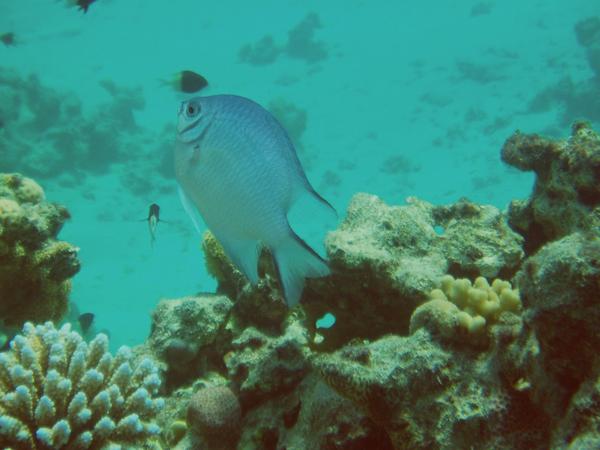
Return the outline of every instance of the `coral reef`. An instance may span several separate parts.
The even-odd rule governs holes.
[[[571,139],[565,140],[557,140],[547,139],[535,134],[527,135],[516,133],[507,140],[502,150],[502,160],[520,170],[535,171],[536,179],[531,197],[524,201],[516,200],[511,203],[508,216],[510,225],[525,237],[525,248],[528,253],[533,253],[546,243],[558,239],[576,231],[590,230],[600,233],[600,136],[585,123],[577,123],[573,126]]]
[[[577,22],[574,28],[577,40],[580,45],[585,48],[587,60],[590,67],[594,73],[597,79],[600,79],[600,17],[591,17]]]
[[[338,318],[337,326],[327,332],[325,341],[343,343],[354,337],[376,338],[390,332],[403,335],[408,333],[409,322],[413,309],[427,299],[428,294],[446,273],[463,277],[510,277],[516,272],[522,259],[521,238],[507,227],[500,211],[492,206],[477,205],[464,200],[450,206],[435,206],[412,197],[406,206],[390,207],[374,196],[359,193],[351,201],[346,218],[339,228],[329,234],[326,240],[326,248],[333,274],[329,280],[316,280],[308,285],[305,303],[310,311],[319,317],[328,310]]]
[[[307,280],[303,301],[310,322],[330,311],[338,318],[337,327],[327,331],[327,345],[338,346],[355,337],[373,338],[392,332],[400,334],[407,334],[411,312],[423,301],[446,272],[456,276],[512,277],[523,259],[522,238],[508,228],[500,211],[494,207],[477,205],[464,200],[450,206],[435,206],[411,197],[407,206],[390,207],[374,196],[358,193],[351,201],[346,218],[339,228],[329,234],[326,240],[326,249],[333,274],[327,279]],[[205,255],[209,272],[218,278],[220,290],[232,298],[239,299],[235,309],[266,312],[254,316],[263,317],[283,318],[273,304],[280,304],[276,278],[266,255],[261,260],[259,272],[265,274],[256,287],[252,287],[231,264],[213,238],[206,236],[204,242]],[[444,228],[440,235],[435,228]]]
[[[134,114],[144,108],[145,101],[141,89],[122,87],[109,80],[100,81],[100,85],[108,96],[108,100],[98,105],[84,105],[73,93],[57,91],[43,85],[36,75],[25,77],[15,71],[0,67],[0,155],[4,171],[17,171],[47,182],[57,182],[63,185],[81,186],[87,174],[95,175],[116,172],[124,188],[138,195],[173,190],[169,181],[156,177],[156,173],[165,174],[164,161],[155,155],[162,155],[161,150],[168,144],[170,157],[171,133],[160,131],[156,134],[144,130],[137,125]],[[152,142],[157,144],[146,145],[140,142]]]
[[[0,354],[0,445],[17,449],[95,449],[131,447],[148,448],[161,429],[152,420],[164,403],[162,399],[155,397],[162,382],[151,359],[144,359],[135,365],[130,349],[122,347],[114,357],[108,352],[108,338],[100,333],[88,344],[67,325],[58,330],[49,321],[45,325],[25,324],[22,335],[17,335],[11,343],[11,351]]]
[[[6,325],[20,327],[27,320],[38,321],[59,320],[67,310],[70,287],[70,278],[79,271],[80,265],[77,256],[77,248],[66,242],[59,241],[55,238],[70,215],[65,208],[56,204],[46,202],[42,188],[32,180],[17,174],[0,174],[0,318]]]
[[[240,61],[249,64],[257,66],[267,65],[276,61],[282,50],[276,43],[274,39],[271,35],[266,35],[254,44],[246,44],[239,50],[238,55]]]
[[[600,81],[600,21],[598,17],[590,17],[576,23],[574,29],[576,39],[585,51],[586,59],[592,75],[590,78],[582,80],[574,79],[569,75],[564,75],[556,82],[542,89],[531,99],[528,110],[532,113],[546,112],[554,109],[559,108],[559,125],[567,127],[574,119],[584,118],[595,122],[600,121],[600,96],[598,96],[598,88]],[[549,127],[550,131],[555,132],[555,127]]]
[[[288,32],[288,38],[286,44],[278,44],[270,34],[263,37],[255,43],[242,46],[238,53],[239,60],[245,63],[257,66],[267,65],[275,62],[281,54],[286,54],[289,58],[300,59],[311,64],[325,60],[329,56],[326,43],[315,39],[314,34],[321,26],[319,17],[316,13],[312,12],[306,15],[301,22],[300,22]]]
[[[134,354],[122,348],[113,358],[107,351],[107,337],[99,335],[88,344],[67,326],[57,331],[51,323],[37,326],[28,323],[0,359],[0,445],[13,448],[150,448],[161,445],[178,450],[190,449],[369,448],[387,449],[464,448],[595,448],[600,441],[597,418],[600,414],[599,304],[600,276],[600,137],[585,124],[576,124],[569,141],[553,141],[534,135],[514,134],[502,148],[503,159],[517,168],[536,172],[536,184],[529,200],[512,203],[508,213],[464,200],[440,207],[412,197],[402,206],[390,206],[374,195],[356,194],[340,227],[328,235],[325,243],[332,273],[326,278],[308,280],[300,306],[289,311],[281,295],[276,271],[267,249],[259,255],[259,283],[253,287],[233,265],[208,231],[203,239],[207,270],[218,280],[218,292],[162,301],[153,313],[150,337]],[[31,180],[18,175],[2,175],[0,186],[0,255],[3,261],[0,288],[4,321],[19,324],[26,319],[58,319],[66,306],[69,279],[78,269],[75,248],[54,239],[69,214],[62,208],[45,202],[43,190]],[[317,329],[317,320],[327,312],[336,318],[332,327]],[[17,274],[29,276],[20,291],[7,282]],[[166,400],[156,399],[164,368]],[[105,82],[110,95],[132,96]]]

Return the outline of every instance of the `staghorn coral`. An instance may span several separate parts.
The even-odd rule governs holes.
[[[20,327],[27,320],[39,321],[52,320],[59,320],[67,310],[67,301],[71,286],[70,278],[78,272],[80,266],[77,256],[77,248],[66,242],[57,241],[56,236],[70,215],[64,207],[46,202],[42,188],[33,180],[18,174],[0,174],[0,318],[8,325]]]
[[[51,322],[36,326],[28,322],[24,326],[22,335],[17,335],[11,343],[11,350],[0,355],[0,446],[16,449],[42,450],[47,449],[116,449],[133,446],[144,449],[160,431],[153,418],[164,403],[161,398],[154,398],[162,382],[153,361],[146,358],[134,365],[130,348],[121,347],[114,357],[108,351],[108,338],[101,333],[88,344],[68,324],[57,330]]]

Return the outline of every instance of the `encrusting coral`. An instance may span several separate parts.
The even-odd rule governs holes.
[[[70,278],[79,271],[80,265],[77,256],[78,249],[69,243],[56,240],[56,236],[70,215],[64,207],[45,201],[43,189],[34,181],[18,174],[0,174],[0,318],[8,325],[20,327],[27,320],[39,322],[47,320],[59,320],[67,310],[67,298],[71,287]]]
[[[122,346],[114,357],[108,351],[108,337],[103,334],[97,335],[89,344],[67,324],[57,330],[51,322],[35,326],[28,322],[24,326],[22,335],[17,335],[11,343],[11,350],[0,355],[0,446],[4,448],[36,450],[55,449],[96,449],[145,448],[159,433],[161,428],[152,420],[165,401],[155,397],[162,383],[153,360],[146,358],[135,364],[130,349]]]

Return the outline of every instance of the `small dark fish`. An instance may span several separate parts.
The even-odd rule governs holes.
[[[88,331],[92,324],[95,317],[96,316],[92,313],[87,312],[89,313],[84,313],[79,316],[78,319],[82,332],[85,333]]]
[[[199,91],[208,86],[208,81],[201,75],[195,72],[188,70],[183,70],[175,75],[172,80],[162,82],[164,84],[172,86],[175,90],[186,93],[194,93]]]
[[[97,0],[77,0],[76,4],[79,8],[81,10],[85,13],[87,13],[88,10],[90,5],[96,1]]]
[[[152,246],[155,241],[155,235],[156,229],[160,220],[160,207],[158,204],[152,203],[149,208],[148,217],[143,221],[147,221],[150,233],[151,241]]]
[[[6,46],[14,46],[15,44],[15,34],[12,32],[6,32],[8,33],[1,34],[0,37],[0,41]]]
[[[75,6],[81,10],[86,14],[91,4],[95,2],[97,0],[67,0],[67,3],[71,6]]]

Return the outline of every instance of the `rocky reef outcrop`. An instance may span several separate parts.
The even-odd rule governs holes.
[[[598,233],[600,229],[600,136],[585,123],[577,123],[573,126],[571,138],[564,140],[548,139],[535,134],[527,135],[517,132],[507,140],[502,150],[502,159],[507,163],[521,170],[534,172],[536,176],[532,194],[529,199],[512,201],[510,205],[508,215],[510,226],[525,237],[525,249],[529,254],[533,253],[546,243],[556,240],[576,231],[590,231]]]
[[[66,208],[46,201],[43,189],[32,179],[16,174],[0,174],[0,319],[5,325],[19,327],[26,321],[42,322],[48,320],[58,321],[65,313],[68,305],[68,295],[70,291],[70,279],[79,271],[80,265],[77,255],[78,248],[66,242],[57,240],[57,236],[65,221],[70,217]]]
[[[21,441],[43,448],[95,443],[94,433],[108,441],[134,436],[137,443],[176,449],[325,449],[594,448],[599,445],[600,308],[600,236],[598,204],[598,135],[584,124],[575,125],[570,140],[554,141],[532,135],[513,134],[503,147],[503,159],[518,168],[537,173],[531,198],[513,202],[507,212],[463,199],[440,207],[412,197],[403,206],[390,206],[374,195],[356,194],[340,227],[326,236],[326,250],[332,272],[327,278],[308,280],[300,306],[287,310],[269,252],[263,251],[259,260],[260,283],[253,287],[232,264],[210,232],[203,237],[207,269],[218,281],[217,293],[162,300],[153,313],[149,340],[131,355],[124,350],[111,357],[101,336],[87,345],[67,328],[28,325],[0,358],[0,388],[6,392],[0,403],[0,438],[20,448]],[[4,321],[59,319],[66,306],[69,279],[79,268],[74,247],[55,239],[68,214],[64,208],[45,202],[42,189],[32,180],[15,174],[2,176],[0,186],[0,303]],[[68,389],[69,406],[50,388]],[[326,313],[336,319],[323,326],[320,320]],[[112,384],[125,393],[119,398]]]
[[[167,355],[181,354],[188,377],[173,377],[162,420],[173,448],[188,449],[203,441],[207,448],[219,448],[195,421],[188,418],[186,406],[209,392],[225,392],[236,432],[223,437],[236,436],[237,448],[252,449],[305,448],[315,449],[594,448],[600,443],[598,398],[600,303],[600,233],[596,198],[598,135],[583,124],[577,124],[569,141],[552,141],[540,137],[517,134],[508,139],[503,149],[503,159],[514,166],[537,173],[536,183],[530,199],[513,202],[507,212],[463,199],[452,205],[436,206],[412,197],[402,206],[389,206],[373,195],[357,194],[352,200],[343,223],[325,239],[332,275],[308,281],[300,306],[288,312],[267,250],[260,256],[258,285],[251,286],[226,257],[217,241],[207,232],[203,242],[208,270],[218,280],[218,294],[179,300],[164,300],[156,310],[148,349],[164,361],[167,372],[183,370]],[[325,312],[335,316],[335,322],[323,328],[318,320]],[[239,403],[241,415],[239,429],[235,405]]]

